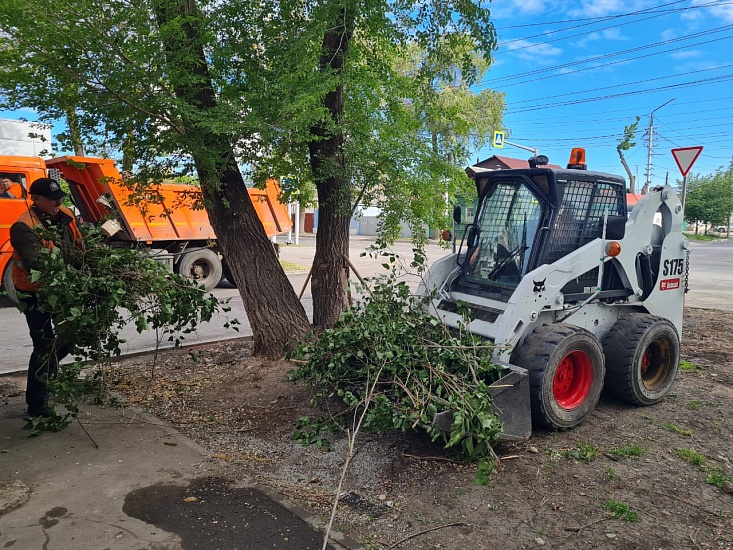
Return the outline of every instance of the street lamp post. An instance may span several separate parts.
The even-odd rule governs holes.
[[[658,110],[675,100],[677,98],[673,98],[653,110],[650,114],[650,119],[648,133],[648,149],[647,164],[646,181],[641,194],[647,194],[651,183],[651,163],[653,144],[653,134],[654,128],[653,124],[654,118],[654,113]]]

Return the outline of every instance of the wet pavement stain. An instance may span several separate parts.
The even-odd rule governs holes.
[[[231,488],[226,480],[218,478],[201,478],[192,481],[188,487],[169,485],[155,485],[135,490],[126,496],[122,511],[127,515],[180,536],[182,550],[206,549],[211,550],[256,550],[263,549],[298,550],[317,550],[322,548],[324,536],[304,521],[254,488]]]
[[[44,516],[39,519],[39,524],[45,529],[51,528],[59,523],[59,520],[55,518],[60,518],[64,516],[69,511],[63,507],[55,507],[50,510],[46,512]]]

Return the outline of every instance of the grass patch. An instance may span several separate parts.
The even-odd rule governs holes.
[[[713,485],[719,489],[723,489],[726,482],[733,483],[733,475],[727,475],[720,467],[715,466],[715,467],[705,467],[706,478],[705,479],[706,483]]]
[[[643,456],[647,452],[647,448],[636,445],[624,445],[610,450],[609,449],[608,454],[615,458],[620,459],[624,459],[637,458]]]
[[[628,504],[616,501],[606,501],[603,505],[609,515],[613,518],[618,519],[630,523],[635,523],[640,521],[641,517],[637,511],[631,509]]]
[[[606,479],[610,481],[614,480],[619,479],[619,475],[618,474],[611,466],[607,466],[605,472]]]
[[[279,261],[281,266],[286,273],[298,273],[305,272],[307,273],[309,268],[296,263],[290,262],[280,259]]]
[[[726,482],[733,483],[733,475],[726,474],[723,469],[717,466],[708,466],[705,457],[693,449],[679,448],[672,451],[675,455],[700,468],[705,474],[705,482],[714,486],[722,490]]]
[[[701,370],[703,370],[703,367],[696,365],[690,361],[682,360],[680,362],[680,370],[684,372],[695,372]]]
[[[687,437],[691,437],[693,433],[691,430],[685,429],[679,426],[672,422],[668,422],[664,424],[663,423],[662,427],[667,430],[679,435]]]
[[[720,240],[721,237],[716,233],[711,233],[706,235],[701,233],[699,234],[689,233],[685,233],[685,235],[690,241],[707,242]]]
[[[565,451],[564,457],[570,460],[589,462],[597,458],[602,454],[602,450],[600,448],[588,443],[582,443],[576,448]]]
[[[701,467],[705,465],[705,457],[693,449],[682,448],[672,449],[673,454],[694,465]]]

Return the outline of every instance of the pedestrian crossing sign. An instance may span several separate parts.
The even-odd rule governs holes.
[[[501,131],[494,131],[493,135],[492,146],[495,148],[503,148],[504,146],[504,140],[505,132]]]

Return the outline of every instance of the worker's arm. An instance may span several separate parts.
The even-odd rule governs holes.
[[[10,241],[14,249],[21,257],[24,268],[28,270],[41,270],[43,266],[41,259],[41,253],[42,245],[38,237],[32,228],[23,223],[14,223],[10,229]]]

